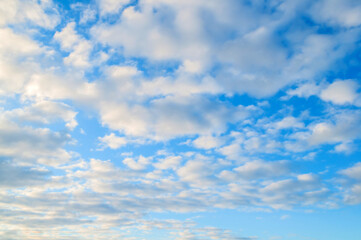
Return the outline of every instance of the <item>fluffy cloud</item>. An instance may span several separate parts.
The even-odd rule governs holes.
[[[119,137],[117,136],[113,133],[112,133],[108,135],[103,136],[105,137],[100,137],[98,138],[103,146],[104,147],[108,147],[112,149],[117,149],[127,144],[127,140],[123,137]]]
[[[40,52],[40,48],[37,43],[25,35],[18,34],[14,33],[11,29],[7,28],[3,28],[1,29],[0,30],[0,36],[3,40],[0,45],[0,49],[1,53],[5,55],[10,54],[15,54],[15,56],[21,56],[25,55],[26,56],[33,55]]]
[[[204,149],[210,149],[214,148],[219,147],[222,145],[223,145],[224,141],[223,139],[219,137],[207,136],[200,136],[191,143],[197,148]]]
[[[50,29],[54,27],[59,23],[60,19],[57,11],[52,1],[33,1],[16,0],[12,1],[0,1],[0,25],[19,23],[23,23],[29,21],[33,24],[45,28]]]
[[[50,124],[58,119],[62,119],[66,124],[67,127],[71,130],[78,125],[75,117],[77,113],[72,110],[70,106],[63,103],[60,103],[48,101],[41,101],[33,104],[29,106],[25,106],[21,108],[14,109],[10,111],[7,111],[3,114],[8,118],[18,121],[21,123],[32,123],[30,122],[39,123]]]
[[[331,84],[325,89],[321,92],[320,96],[322,100],[332,102],[332,103],[341,105],[344,104],[353,104],[359,98],[358,90],[360,87],[356,81],[350,80],[344,80],[342,81],[336,81]]]
[[[355,165],[347,169],[340,171],[340,173],[346,176],[354,179],[361,180],[361,163],[356,163]]]
[[[45,169],[31,167],[18,165],[10,160],[6,160],[6,158],[0,160],[0,188],[9,188],[7,189],[29,186],[36,185],[45,184],[47,180],[46,177],[49,176],[49,170]]]
[[[146,169],[147,165],[150,164],[150,160],[152,159],[143,156],[139,156],[138,160],[136,160],[132,158],[125,158],[122,162],[130,168],[134,170],[142,170]]]
[[[112,14],[116,13],[125,5],[130,3],[132,1],[128,0],[98,0],[97,2],[100,9],[100,14],[104,15],[108,14]]]
[[[156,139],[165,139],[183,135],[204,134],[220,133],[225,131],[225,122],[236,122],[245,118],[248,114],[247,110],[241,106],[237,107],[224,105],[220,102],[212,102],[206,98],[196,97],[185,97],[181,98],[175,97],[167,97],[160,99],[156,99],[149,103],[149,107],[146,108],[140,105],[129,107],[123,104],[111,103],[105,103],[101,107],[101,116],[103,124],[113,129],[124,133],[128,135],[139,136],[145,136]]]
[[[287,161],[267,162],[259,160],[247,162],[243,165],[236,168],[231,171],[221,171],[220,177],[230,180],[245,179],[252,179],[269,178],[276,177],[280,176],[289,172],[289,164]]]
[[[350,79],[342,80],[337,79],[329,85],[325,82],[321,82],[320,84],[310,83],[311,82],[301,84],[297,88],[289,90],[287,92],[289,96],[295,96],[307,98],[311,96],[316,96],[320,97],[323,101],[330,102],[336,105],[353,105],[360,106],[360,95],[359,91],[360,87],[358,81]]]
[[[353,166],[343,170],[339,171],[339,173],[347,177],[352,180],[350,184],[349,182],[346,186],[343,187],[344,193],[344,201],[349,204],[357,204],[361,203],[361,163],[359,162],[353,165]]]
[[[58,41],[63,49],[66,50],[70,50],[76,44],[80,42],[81,41],[80,36],[76,33],[75,29],[74,29],[76,25],[75,22],[70,22],[72,23],[68,23],[60,32],[56,32],[54,35],[54,40]]]
[[[180,164],[182,160],[182,157],[180,156],[170,156],[163,159],[159,159],[157,163],[154,164],[154,167],[158,169],[171,169],[176,170]]]
[[[65,163],[70,160],[71,154],[62,148],[70,139],[70,135],[66,133],[54,132],[47,128],[35,128],[28,126],[23,127],[3,117],[0,120],[0,152],[3,157],[14,159],[20,163],[32,163],[36,162],[47,165],[59,165]]]
[[[268,18],[261,14],[262,9],[275,7],[271,5],[255,3],[245,7],[234,1],[227,1],[221,4],[206,2],[193,3],[188,1],[176,4],[165,1],[140,1],[138,8],[132,6],[125,9],[118,22],[112,25],[106,24],[100,24],[92,29],[93,36],[100,42],[115,47],[122,47],[126,56],[144,57],[154,60],[177,60],[181,62],[180,69],[187,72],[200,73],[215,64],[224,66],[217,72],[217,80],[221,82],[226,92],[249,93],[256,96],[269,96],[285,86],[298,80],[303,80],[311,78],[329,67],[336,59],[345,54],[352,45],[352,39],[356,38],[355,34],[347,32],[334,36],[309,32],[304,32],[304,37],[295,39],[298,31],[302,33],[302,29],[291,29],[282,36],[275,34],[282,25],[297,18],[297,14],[293,13],[297,6],[303,9],[305,4],[293,4],[284,3],[277,9],[283,18],[279,19],[271,14]],[[340,48],[334,48],[346,38],[350,40]],[[282,43],[287,41],[292,50],[292,54]],[[235,14],[236,10],[245,14]],[[267,87],[259,88],[260,84]],[[272,24],[265,24],[268,20]],[[241,26],[236,23],[243,22]],[[181,50],[176,46],[182,46]],[[186,23],[192,21],[191,25]],[[201,12],[206,12],[202,16]],[[238,37],[233,37],[232,33]]]
[[[76,23],[71,21],[67,26],[63,28],[61,32],[56,32],[54,35],[54,40],[58,41],[63,49],[70,52],[68,56],[64,58],[64,63],[67,64],[72,65],[76,67],[90,67],[89,58],[90,54],[93,47],[91,43],[80,36],[76,33],[75,29]]]
[[[10,95],[21,92],[25,83],[33,72],[32,68],[36,66],[33,62],[28,60],[33,58],[43,52],[43,50],[39,44],[24,34],[16,33],[12,30],[8,28],[0,28],[0,36],[2,40],[0,44],[0,84],[1,88],[0,93],[2,95]]]
[[[189,183],[192,185],[203,188],[203,187],[206,188],[210,186],[215,183],[216,179],[214,176],[214,166],[212,166],[203,159],[196,159],[194,160],[190,160],[182,167],[177,170],[177,173],[181,179],[181,180]]]
[[[327,121],[316,124],[310,128],[312,132],[309,138],[309,143],[313,145],[316,144],[340,142],[348,142],[361,137],[360,133],[361,129],[359,128],[360,116],[360,112],[356,111],[354,112],[346,112],[339,114],[335,115],[335,121],[334,123]]]
[[[332,25],[339,25],[345,27],[358,27],[361,23],[361,18],[359,14],[361,10],[361,6],[359,2],[354,0],[333,0],[329,1],[324,0],[317,2],[314,6],[312,10],[313,16],[319,21]]]
[[[310,82],[301,84],[300,85],[296,87],[298,88],[288,90],[287,93],[290,96],[295,96],[307,98],[314,95],[319,95],[320,91],[321,91],[320,86],[312,82]]]
[[[158,60],[186,58],[191,60],[204,59],[208,54],[209,45],[203,35],[202,25],[204,24],[197,14],[197,9],[201,6],[206,9],[209,8],[216,9],[214,4],[204,1],[197,3],[186,2],[174,4],[170,4],[166,1],[141,1],[139,4],[141,10],[139,11],[133,6],[125,9],[122,14],[119,23],[115,25],[110,25],[106,24],[97,26],[92,29],[93,35],[100,41],[115,46],[124,46],[125,54],[130,55],[143,56]],[[163,21],[165,18],[171,20],[175,15],[175,19],[171,21]],[[178,47],[180,44],[184,47],[181,51]],[[157,14],[153,11],[153,7],[157,9]],[[184,21],[192,21],[192,24],[188,24]],[[175,13],[170,16],[169,11]]]

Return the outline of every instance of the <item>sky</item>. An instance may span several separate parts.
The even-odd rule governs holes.
[[[0,240],[282,240],[361,240],[361,67],[361,2],[357,0],[93,0],[86,1],[59,0],[0,0]]]

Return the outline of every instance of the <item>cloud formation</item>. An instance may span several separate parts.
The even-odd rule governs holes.
[[[303,228],[276,233],[277,225],[293,220],[294,226],[304,226],[293,214],[315,214],[323,209],[326,223],[332,216],[329,209],[351,207],[361,203],[361,188],[359,150],[361,135],[360,61],[361,5],[355,0],[215,1],[204,0],[192,1],[149,0],[129,1],[100,0],[73,4],[53,0],[16,0],[0,2],[0,239],[80,239],[172,239],[176,240],[227,239],[273,239],[277,236],[321,239],[313,230],[305,237]],[[254,232],[260,225],[266,230]],[[354,216],[360,214],[355,207]]]

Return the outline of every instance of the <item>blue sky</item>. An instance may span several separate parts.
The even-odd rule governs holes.
[[[29,239],[45,239],[200,240],[216,239],[239,240],[357,240],[361,238],[361,163],[360,158],[361,130],[361,50],[361,3],[357,0],[257,0],[251,1],[219,0],[100,0],[88,1],[14,0],[0,2],[0,239],[8,240]]]

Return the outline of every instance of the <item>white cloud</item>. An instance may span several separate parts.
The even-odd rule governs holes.
[[[357,204],[361,203],[361,163],[359,162],[346,169],[339,171],[339,173],[353,180],[352,182],[343,187],[344,198],[344,201],[348,204]]]
[[[6,161],[0,158],[0,214],[0,235],[15,239],[28,239],[30,230],[34,239],[63,239],[65,235],[81,239],[132,239],[131,233],[136,231],[146,238],[141,229],[148,230],[152,223],[146,220],[151,212],[196,212],[218,208],[234,208],[251,207],[287,209],[302,206],[333,206],[340,201],[332,196],[345,190],[345,202],[360,203],[359,164],[340,172],[348,186],[343,189],[332,186],[326,175],[300,172],[303,161],[297,162],[291,172],[291,162],[314,157],[316,153],[329,150],[319,145],[330,144],[338,152],[351,153],[361,135],[360,112],[350,105],[361,106],[357,80],[336,81],[327,86],[319,81],[334,61],[343,57],[359,38],[359,29],[339,28],[335,34],[319,33],[322,29],[307,25],[300,13],[314,4],[308,1],[254,1],[244,6],[239,0],[207,1],[140,0],[123,10],[130,1],[97,0],[99,15],[95,12],[96,4],[79,7],[84,11],[73,14],[62,9],[65,18],[80,18],[80,22],[69,22],[62,30],[54,29],[55,23],[47,14],[54,5],[49,1],[0,1],[0,25],[10,24],[12,28],[0,27],[0,36],[4,39],[0,44],[0,93],[6,96],[0,103],[6,105],[0,111],[0,154]],[[257,239],[235,237],[227,231],[214,228],[182,227],[182,223],[154,223],[172,236],[181,239]],[[319,111],[321,106],[312,106],[312,111],[298,113],[310,107],[282,102],[280,107],[277,98],[264,99],[285,87],[294,85],[298,87],[287,92],[289,96],[309,97],[316,94],[322,99],[342,106],[327,105],[326,113]],[[109,157],[122,156],[122,160],[113,159],[106,161],[94,159],[88,160],[66,149],[77,149],[87,157],[87,145],[67,146],[73,140],[71,134],[79,140],[100,141],[99,147],[114,149]],[[349,15],[343,19],[334,16],[328,8],[322,10],[319,17],[308,16],[322,22],[329,17],[333,18],[330,23],[346,27],[358,27],[358,18],[342,3],[332,0],[342,6],[341,10]],[[79,137],[79,131],[69,132],[77,125],[75,108],[79,113],[79,119],[88,135]],[[126,145],[135,153],[123,153],[118,149]],[[58,43],[67,56],[60,52],[54,42]],[[152,156],[150,152],[160,149],[166,149]],[[32,28],[36,24],[49,30]],[[86,125],[88,116],[92,118],[90,126]],[[101,137],[94,139],[93,129]],[[192,146],[178,145],[182,141]],[[91,155],[105,155],[95,151]],[[112,66],[105,65],[107,58]]]
[[[335,146],[335,152],[343,153],[348,154],[352,153],[355,149],[355,146],[351,143],[347,142],[343,142]]]
[[[349,193],[345,195],[345,199],[344,199],[346,203],[354,205],[356,204],[360,204],[361,202],[361,185],[360,183],[358,184],[354,184],[351,188]]]
[[[252,161],[249,161],[238,167],[234,168],[231,170],[222,170],[218,176],[219,178],[228,182],[235,182],[245,180],[249,180],[270,179],[279,177],[284,175],[288,175],[290,173],[289,162],[287,161],[277,161],[271,162],[260,160],[256,160]]]
[[[116,171],[113,164],[108,160],[109,161],[104,161],[97,159],[90,159],[90,169],[95,172],[99,173],[103,173],[105,175],[112,173],[114,174]],[[97,177],[96,175],[95,177]]]
[[[333,152],[342,152],[348,154],[355,150],[353,146],[355,140],[360,139],[361,135],[361,130],[359,126],[360,118],[360,112],[357,110],[336,110],[331,108],[326,118],[314,118],[317,119],[306,126],[305,128],[297,129],[283,140],[282,144],[286,150],[294,152],[302,152],[320,147],[320,145],[327,144],[336,145]]]
[[[201,188],[207,188],[211,186],[215,183],[217,179],[214,175],[214,170],[215,172],[214,166],[210,165],[207,161],[208,160],[202,157],[203,156],[198,156],[196,159],[187,161],[184,166],[178,169],[177,173],[181,180],[190,184],[193,186]]]
[[[39,101],[45,99],[58,100],[71,99],[81,104],[86,105],[96,105],[95,103],[99,102],[99,88],[97,84],[93,83],[89,83],[84,80],[81,75],[76,72],[70,72],[61,76],[58,75],[51,72],[45,72],[47,73],[40,72],[42,73],[33,74],[25,86],[23,92],[23,99],[35,99]]]
[[[359,126],[360,118],[360,114],[357,110],[356,112],[346,112],[339,114],[335,115],[335,123],[328,121],[322,122],[311,126],[311,134],[308,141],[311,145],[327,143],[348,142],[352,141],[352,140],[360,138],[361,134],[361,130]]]
[[[114,14],[118,12],[122,7],[131,2],[131,0],[97,0],[98,6],[99,6],[101,15],[112,14]]]
[[[182,157],[180,156],[170,156],[163,159],[159,159],[157,163],[154,163],[154,166],[155,168],[163,170],[170,169],[176,170],[180,164],[182,160]]]
[[[319,196],[310,193],[316,190],[319,190],[321,184],[319,179],[316,175],[312,174],[303,174],[298,176],[297,175],[297,179],[289,179],[277,181],[269,184],[259,191],[263,194],[262,201],[266,202],[276,208],[280,207],[283,208],[290,204],[294,204],[303,198],[303,201],[301,200],[305,205],[312,203],[314,201],[313,197],[319,197],[324,198],[328,196],[320,194]],[[300,197],[303,195],[304,193],[304,197]]]
[[[241,107],[226,106],[220,103],[210,102],[208,99],[199,97],[185,97],[181,98],[175,97],[165,97],[167,98],[157,99],[150,102],[147,108],[140,105],[129,107],[123,104],[117,103],[104,103],[100,109],[103,124],[108,126],[112,129],[123,132],[128,135],[148,137],[158,140],[172,138],[178,136],[197,134],[203,134],[220,133],[224,131],[226,122],[236,122],[246,117],[248,113],[247,110]]]
[[[233,205],[237,205],[237,202],[243,202],[243,204],[260,205],[265,205],[270,206],[275,209],[289,209],[296,205],[302,205],[304,206],[318,204],[321,206],[331,206],[334,200],[330,198],[331,193],[329,189],[325,187],[318,176],[312,173],[310,174],[303,174],[290,178],[288,177],[261,182],[260,184],[250,184],[250,182],[233,182],[228,185],[230,191],[222,193],[222,195],[227,203]]]
[[[34,72],[38,71],[39,65],[33,61],[44,52],[44,48],[38,43],[33,40],[28,36],[24,34],[14,32],[12,29],[6,28],[0,28],[0,37],[2,40],[0,43],[0,95],[14,95],[22,92],[24,85]]]
[[[307,98],[314,95],[318,96],[321,90],[319,85],[317,85],[313,82],[308,82],[297,86],[297,88],[288,90],[287,93],[290,96],[294,96]]]
[[[182,61],[186,71],[198,73],[207,68],[212,56],[214,55],[213,48],[218,39],[223,40],[221,36],[225,36],[221,26],[229,27],[231,29],[236,28],[233,24],[235,19],[243,20],[245,23],[252,22],[247,19],[250,14],[238,4],[232,5],[230,1],[219,3],[206,1],[190,2],[192,1],[172,2],[164,0],[160,1],[139,1],[139,8],[131,7],[126,8],[115,25],[104,24],[100,24],[92,29],[93,36],[101,42],[114,46],[120,46],[124,47],[124,53],[128,56],[144,56],[153,60],[180,60]],[[204,20],[199,14],[202,10],[210,13],[212,17]],[[206,32],[204,26],[215,26],[212,32]],[[236,11],[238,10],[245,13],[244,15]],[[181,50],[178,46],[182,46]]]
[[[352,105],[361,106],[361,96],[359,92],[360,86],[356,80],[349,79],[343,80],[337,79],[332,84],[328,84],[324,81],[318,84],[311,82],[300,84],[297,88],[288,90],[287,92],[288,96],[283,98],[286,100],[290,97],[295,96],[307,98],[311,96],[317,96],[324,101],[330,102],[337,105]]]
[[[77,44],[81,41],[81,37],[79,36],[75,30],[76,23],[74,22],[70,22],[59,32],[57,32],[55,33],[53,38],[60,43],[61,47],[65,50],[70,50]]]
[[[351,0],[322,0],[317,2],[316,2],[314,6],[311,11],[315,19],[321,22],[331,25],[339,25],[345,27],[358,27],[361,23],[361,17],[359,13],[361,12],[361,5],[359,1]]]
[[[353,104],[358,97],[359,97],[358,90],[360,88],[359,84],[355,81],[351,80],[344,80],[340,81],[336,81],[331,84],[325,89],[321,92],[320,97],[321,99],[325,101],[329,101],[335,104],[343,105],[344,104]]]
[[[263,96],[271,94],[276,91],[285,84],[282,79],[278,79],[271,84],[270,80],[276,77],[275,73],[282,71],[286,62],[286,49],[280,46],[273,35],[272,29],[267,28],[262,26],[252,32],[248,33],[237,39],[232,41],[226,42],[224,48],[220,53],[222,62],[230,63],[232,67],[227,69],[224,73],[227,76],[234,77],[227,81],[225,83],[229,90],[233,91],[250,93],[257,96]],[[267,86],[261,89],[258,87],[261,83],[263,85],[267,84]],[[222,79],[222,73],[220,77]]]
[[[235,160],[239,159],[243,150],[240,144],[241,143],[236,142],[229,145],[223,147],[219,149],[219,152],[224,155],[227,156],[228,159]]]
[[[349,168],[345,169],[339,172],[342,174],[349,177],[354,179],[361,180],[361,163],[359,163],[361,162],[357,163],[353,166]]]
[[[210,77],[206,77],[199,80],[188,74],[184,74],[181,70],[180,74],[174,79],[162,77],[156,78],[151,81],[145,81],[141,82],[140,90],[137,91],[138,94],[148,96],[161,96],[165,95],[186,96],[190,96],[198,94],[213,94],[222,93],[223,89],[221,85],[216,82],[216,80]]]
[[[41,49],[38,44],[28,37],[28,36],[21,34],[14,33],[14,31],[8,28],[0,28],[0,37],[2,40],[0,44],[0,53],[4,54],[5,56],[9,54],[17,56],[26,56],[33,55],[39,53],[40,53]]]
[[[93,44],[90,41],[86,40],[80,35],[75,31],[76,24],[75,22],[71,22],[59,32],[55,33],[53,38],[60,43],[63,50],[70,52],[68,56],[64,58],[64,63],[70,65],[77,67],[83,68],[90,67],[91,64],[89,58],[91,52],[93,48]]]
[[[106,73],[110,78],[113,81],[118,81],[130,80],[130,78],[140,74],[140,73],[136,67],[130,66],[111,66],[106,69]],[[122,85],[126,83],[125,81]]]
[[[22,92],[24,85],[24,84],[28,79],[31,73],[30,66],[26,64],[22,63],[16,63],[12,61],[6,61],[5,59],[1,59],[1,56],[0,59],[0,95],[4,96],[9,95],[11,95]]]
[[[304,123],[302,122],[298,119],[292,116],[288,116],[277,122],[273,123],[273,127],[278,130],[287,129],[305,128],[304,127]]]
[[[65,133],[53,132],[47,128],[43,128],[21,127],[3,117],[0,120],[0,153],[2,156],[14,159],[20,163],[35,163],[35,162],[46,165],[55,166],[68,162],[71,158],[71,154],[62,148],[70,138],[69,134]]]
[[[0,25],[10,24],[17,23],[24,23],[29,21],[33,24],[44,28],[51,29],[55,27],[59,23],[60,19],[57,11],[52,1],[34,1],[14,0],[10,1],[2,0],[0,2]]]
[[[190,73],[200,74],[213,66],[217,66],[216,79],[224,89],[225,93],[247,93],[259,97],[270,96],[289,84],[312,79],[325,70],[337,59],[345,54],[353,45],[358,35],[354,32],[343,32],[335,35],[321,34],[297,28],[292,28],[287,31],[281,37],[275,33],[286,24],[297,18],[297,11],[305,10],[308,5],[299,1],[292,4],[288,2],[279,5],[270,3],[257,3],[245,6],[235,1],[225,1],[220,4],[207,1],[183,1],[179,3],[162,0],[160,1],[140,1],[137,7],[131,6],[124,10],[119,19],[115,24],[100,23],[92,28],[92,35],[97,41],[115,48],[121,48],[126,57],[145,57],[151,60],[176,60],[180,61],[179,70]],[[282,13],[280,19],[272,15],[266,17],[262,12],[262,8],[276,8],[275,12]],[[201,15],[200,12],[207,12],[208,15]],[[288,49],[283,45],[287,42]]]
[[[89,59],[90,51],[92,50],[93,46],[87,42],[85,41],[84,41],[75,46],[73,51],[66,57],[64,58],[64,62],[65,64],[72,65],[77,67],[81,67],[85,68],[90,66]]]
[[[200,61],[185,60],[183,64],[183,67],[186,72],[195,73],[202,73],[204,69],[203,63],[199,62]]]
[[[234,170],[238,175],[241,178],[250,179],[267,178],[281,176],[281,175],[289,173],[289,163],[286,161],[281,161],[269,162],[258,160],[254,161],[248,162],[241,166],[234,169]]]
[[[37,169],[33,167],[24,166],[18,165],[12,161],[1,159],[0,162],[0,188],[9,188],[7,189],[36,185],[45,184],[47,180],[46,177],[49,176],[49,171],[45,169]]]
[[[224,144],[224,140],[220,137],[208,136],[201,136],[194,140],[193,140],[192,144],[197,148],[204,149],[210,149],[219,147]]]
[[[85,24],[91,21],[94,21],[96,18],[97,11],[94,9],[88,6],[88,7],[83,10],[81,14],[81,18],[79,22],[81,24]]]
[[[14,109],[10,111],[5,111],[4,115],[14,120],[24,123],[38,122],[39,123],[50,124],[58,119],[62,119],[66,122],[66,126],[71,130],[72,130],[77,126],[77,122],[75,118],[77,113],[72,110],[70,106],[63,103],[60,103],[48,101],[39,101],[29,106],[25,106],[21,108]]]
[[[108,135],[103,136],[105,137],[100,137],[98,138],[103,146],[106,147],[108,147],[112,149],[117,149],[127,144],[127,142],[126,138],[117,136],[113,133],[112,133]]]
[[[131,169],[136,170],[143,170],[147,168],[147,167],[151,162],[151,158],[149,157],[140,156],[139,155],[138,160],[136,160],[133,158],[128,157],[123,160],[123,163]]]
[[[241,106],[237,107],[219,102],[215,103],[211,101],[205,96],[194,95],[186,96],[178,96],[178,95],[152,99],[149,103],[149,107],[144,107],[143,104],[149,97],[153,97],[153,93],[150,95],[149,88],[145,86],[140,89],[138,84],[142,84],[142,80],[139,73],[135,68],[129,67],[112,67],[107,70],[108,77],[107,81],[87,83],[80,74],[70,72],[63,78],[54,74],[49,73],[45,74],[33,74],[26,85],[24,97],[40,100],[45,99],[72,99],[78,103],[87,105],[99,112],[103,124],[113,129],[131,136],[139,136],[157,139],[166,139],[181,135],[196,134],[206,134],[219,133],[225,130],[226,122],[236,122],[245,118],[248,114],[248,109]],[[174,95],[181,91],[174,86]],[[148,89],[148,93],[145,96],[143,89]],[[158,89],[162,89],[162,85],[158,85]],[[154,94],[160,94],[154,91]]]

